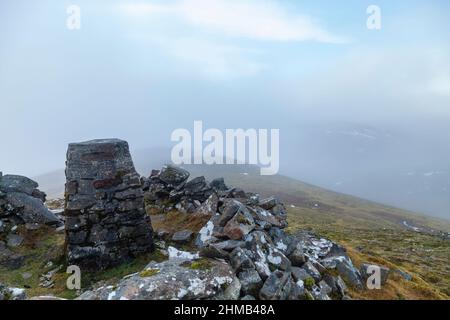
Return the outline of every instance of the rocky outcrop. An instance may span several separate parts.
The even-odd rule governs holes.
[[[175,209],[181,212],[190,213],[195,212],[201,208],[203,203],[214,193],[214,186],[209,183],[204,177],[198,177],[193,179],[188,182],[189,172],[181,168],[170,165],[166,165],[160,170],[153,170],[149,178],[142,178],[142,182],[147,210],[152,213],[164,213]],[[211,210],[214,210],[215,203],[210,203]],[[206,212],[208,208],[203,208]]]
[[[44,224],[55,225],[61,222],[44,204],[46,196],[42,191],[38,190],[38,184],[34,181],[24,176],[12,175],[7,175],[3,176],[0,171],[0,229],[7,230],[7,226],[12,227],[18,224]]]
[[[240,291],[240,282],[235,276],[233,270],[226,262],[217,260],[191,261],[192,256],[180,254],[180,257],[174,257],[166,261],[160,263],[152,262],[141,272],[127,276],[114,286],[101,286],[89,291],[83,293],[78,299],[83,300],[170,300],[177,299],[187,300],[210,299],[237,299]]]
[[[38,229],[43,225],[48,225],[57,227],[62,225],[63,221],[45,206],[46,195],[38,189],[38,184],[34,181],[24,176],[12,175],[5,175],[4,177],[0,171],[0,266],[10,269],[15,269],[22,266],[25,258],[18,253],[14,252],[14,248],[22,246],[24,240],[23,236],[19,233],[20,228],[25,232]]]
[[[315,299],[322,300],[347,298],[346,293],[347,285],[363,289],[361,273],[354,267],[344,248],[324,238],[319,237],[312,233],[303,231],[291,236],[283,230],[287,225],[287,213],[283,204],[275,198],[260,199],[258,195],[234,188],[227,187],[222,178],[209,183],[201,176],[188,181],[189,174],[186,170],[172,166],[166,166],[160,171],[154,170],[149,178],[142,180],[146,200],[149,211],[164,212],[177,210],[190,214],[208,215],[210,219],[196,235],[194,241],[198,249],[197,253],[182,253],[174,248],[169,248],[169,255],[173,258],[206,259],[211,262],[226,261],[232,269],[235,283],[240,282],[234,288],[240,287],[236,298],[249,299]],[[175,233],[172,238],[173,243],[187,243],[192,235],[187,229]],[[134,275],[132,287],[149,286]],[[167,277],[171,275],[161,270],[157,277]],[[208,296],[203,298],[212,298],[217,291]],[[152,297],[139,295],[140,298],[147,299]],[[121,283],[128,287],[129,280]],[[175,297],[172,291],[167,297]],[[89,294],[82,298],[90,298]]]
[[[66,170],[65,202],[67,257],[68,263],[78,265],[83,270],[100,270],[116,265],[152,250],[152,229],[150,219],[145,213],[142,189],[139,176],[136,172],[130,154],[127,142],[116,139],[106,139],[69,144],[67,153]]]
[[[8,287],[0,283],[0,301],[5,300],[25,300],[26,298],[26,294],[25,289]]]

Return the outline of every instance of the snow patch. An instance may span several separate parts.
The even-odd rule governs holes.
[[[182,251],[175,248],[171,246],[169,246],[168,251],[169,255],[169,259],[173,259],[175,258],[188,260],[192,260],[199,259],[199,253],[191,253],[186,251]]]

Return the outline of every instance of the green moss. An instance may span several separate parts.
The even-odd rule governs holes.
[[[212,264],[209,260],[205,259],[201,259],[191,263],[188,267],[191,269],[196,270],[208,270],[212,268]]]
[[[248,224],[250,223],[248,219],[244,216],[241,214],[239,214],[237,218],[237,222],[241,224]]]
[[[159,273],[160,271],[160,269],[156,268],[149,268],[151,269],[147,269],[139,273],[139,276],[142,277],[151,277]]]
[[[308,291],[306,291],[306,296],[305,294],[306,300],[314,300],[314,298],[310,292]]]
[[[307,289],[311,289],[315,284],[315,282],[313,278],[311,277],[309,277],[304,280],[304,284]]]

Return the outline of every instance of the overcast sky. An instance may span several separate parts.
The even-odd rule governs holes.
[[[157,146],[171,146],[170,133],[177,128],[192,128],[194,120],[203,120],[205,127],[228,128],[279,128],[282,142],[281,172],[329,187],[332,182],[301,167],[303,152],[296,143],[322,145],[322,140],[310,140],[311,127],[331,132],[339,125],[368,127],[395,132],[414,148],[412,140],[425,136],[421,146],[429,146],[425,154],[420,148],[412,157],[385,155],[381,160],[384,168],[403,166],[409,171],[409,161],[428,164],[426,170],[447,170],[440,165],[449,159],[448,145],[450,134],[450,5],[448,1],[425,1],[403,0],[394,1],[200,0],[141,1],[43,0],[0,0],[0,170],[6,173],[17,173],[31,176],[64,167],[67,143],[95,138],[116,137],[128,140],[133,149]],[[382,30],[368,30],[366,9],[373,3],[381,8]],[[67,7],[72,4],[81,7],[81,30],[70,30],[66,27]],[[347,157],[344,164],[349,168],[365,166]]]

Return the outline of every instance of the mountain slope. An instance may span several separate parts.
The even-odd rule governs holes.
[[[397,274],[393,275],[395,281],[390,281],[388,286],[380,291],[354,292],[351,296],[364,299],[449,299],[450,291],[450,269],[448,265],[450,258],[450,241],[448,237],[450,230],[450,222],[349,196],[319,188],[281,175],[271,176],[260,176],[258,167],[246,165],[190,165],[184,167],[191,172],[191,178],[202,175],[210,179],[224,177],[228,186],[239,187],[245,190],[260,193],[262,197],[276,195],[285,203],[289,214],[289,231],[294,232],[299,229],[310,229],[319,234],[345,245],[354,261],[361,263],[365,261],[386,265],[393,270],[397,269],[406,272],[412,276],[412,281],[406,281]],[[42,189],[50,194],[56,190],[55,195],[62,195],[65,174],[61,171],[36,178]],[[145,157],[136,156],[135,161],[136,167],[140,173],[148,176],[151,169],[160,168],[165,161],[147,162]]]

